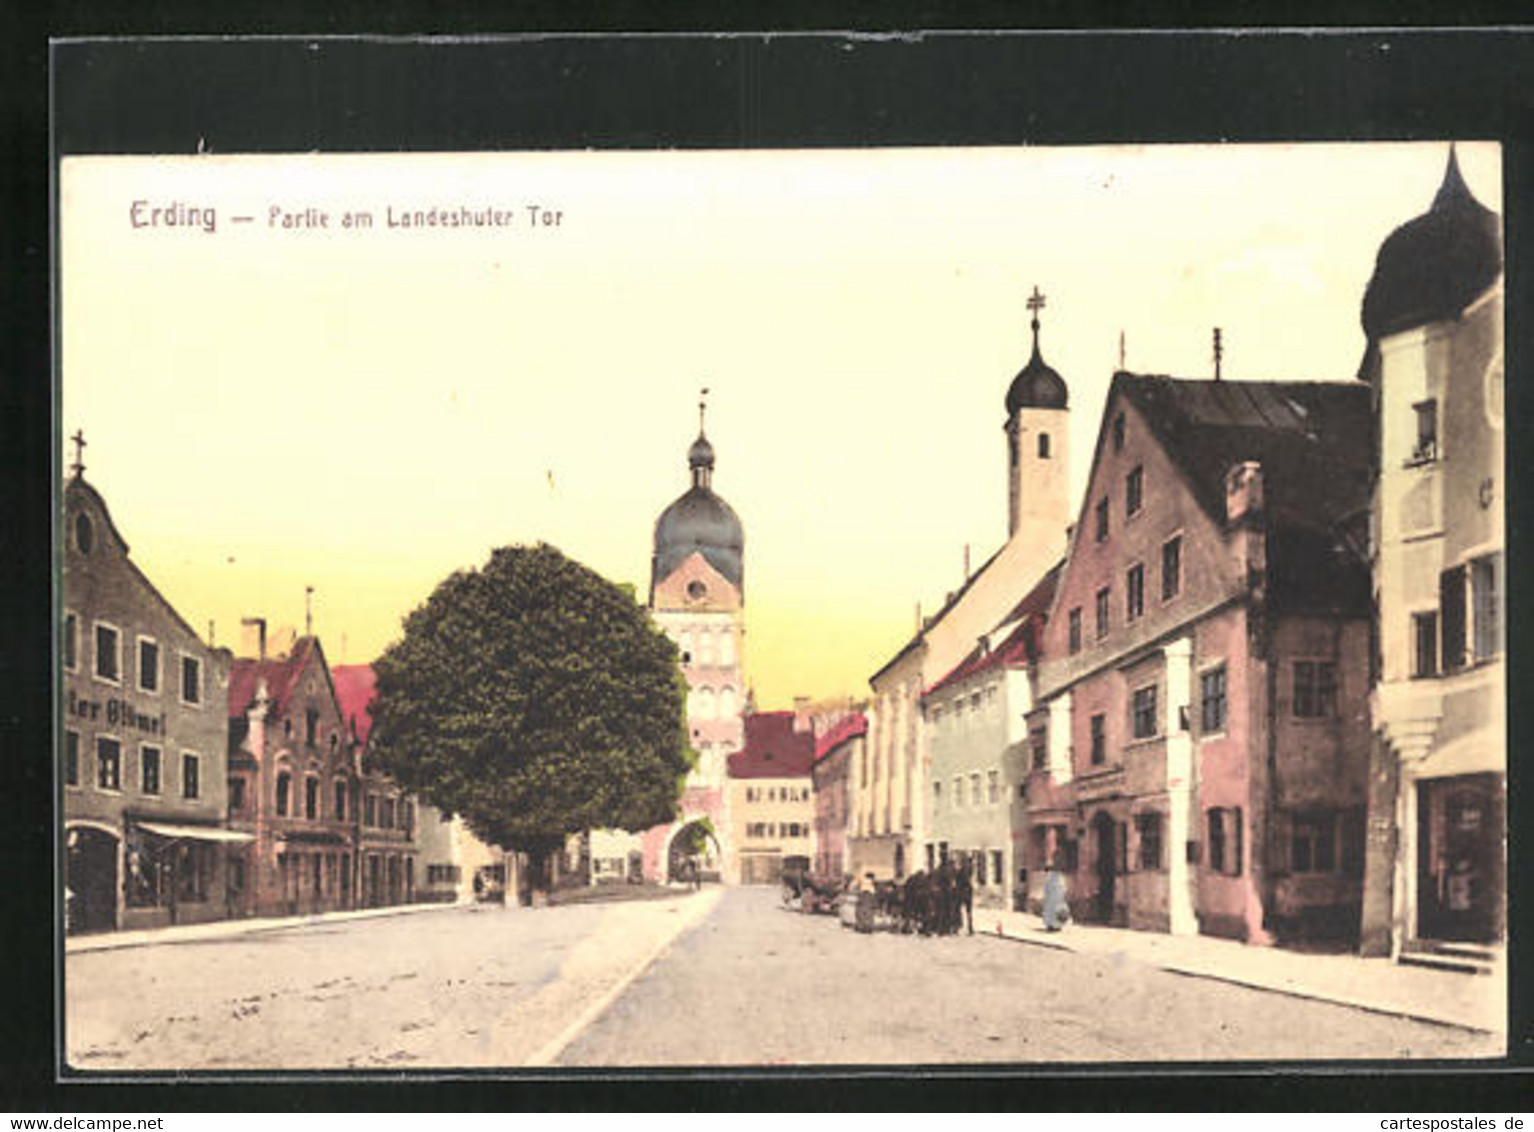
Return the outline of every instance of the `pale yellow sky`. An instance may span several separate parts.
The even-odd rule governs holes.
[[[1073,499],[1082,486],[1122,329],[1130,370],[1208,377],[1211,327],[1223,327],[1227,378],[1351,379],[1364,344],[1357,311],[1381,239],[1432,201],[1448,144],[1419,144],[695,153],[605,153],[68,159],[62,172],[62,432],[85,429],[87,477],[102,491],[139,564],[192,624],[232,644],[242,615],[302,626],[305,585],[315,586],[315,626],[333,663],[371,661],[398,633],[401,618],[451,569],[482,564],[492,546],[541,540],[646,593],[653,520],[685,487],[699,385],[711,387],[709,431],[719,457],[714,486],[740,514],[746,531],[747,671],[762,707],[786,706],[793,695],[865,694],[867,680],[911,634],[917,601],[929,612],[961,581],[964,544],[978,566],[1005,537],[1003,395],[1029,350],[1025,297],[1035,283],[1047,294],[1042,349],[1070,385]],[[473,230],[388,228],[388,213],[460,204],[511,211],[509,227]],[[1501,211],[1499,148],[1461,143],[1464,177],[1484,205]],[[213,207],[217,229],[132,225],[152,207]],[[328,212],[328,230],[271,227],[272,207]],[[369,231],[340,228],[343,212],[367,209],[375,219]],[[528,226],[528,205],[561,213],[557,224]]]

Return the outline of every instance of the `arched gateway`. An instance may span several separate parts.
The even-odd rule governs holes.
[[[690,861],[697,864],[700,879],[715,882],[721,879],[723,867],[723,852],[711,823],[706,816],[679,823],[672,834],[667,847],[665,881],[672,882],[690,879],[686,867]]]

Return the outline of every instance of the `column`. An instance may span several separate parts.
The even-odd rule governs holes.
[[[1193,904],[1192,877],[1185,848],[1189,838],[1194,783],[1191,723],[1192,703],[1192,638],[1184,637],[1170,642],[1164,650],[1167,692],[1165,757],[1168,804],[1167,833],[1164,850],[1167,854],[1169,930],[1172,935],[1196,935],[1198,930]]]

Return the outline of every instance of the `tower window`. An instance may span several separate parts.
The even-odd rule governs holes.
[[[686,591],[688,597],[694,600],[699,600],[706,596],[707,588],[701,580],[694,579],[688,583]]]
[[[1414,464],[1431,462],[1437,459],[1437,405],[1435,399],[1429,399],[1413,405],[1416,421],[1416,435],[1413,449],[1409,463]]]
[[[1049,459],[1051,456],[1051,439],[1049,433],[1039,433],[1037,440],[1037,445],[1038,457],[1041,459]]]

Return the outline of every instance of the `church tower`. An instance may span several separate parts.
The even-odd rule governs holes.
[[[654,527],[650,605],[653,620],[677,645],[688,686],[687,718],[690,741],[699,758],[685,786],[682,818],[664,834],[667,845],[686,826],[707,816],[714,835],[715,861],[704,860],[705,870],[726,871],[727,851],[724,806],[727,757],[744,746],[743,711],[746,699],[743,672],[743,529],[733,509],[712,489],[715,453],[705,428],[706,401],[699,400],[699,435],[687,452],[692,486],[661,513]],[[672,855],[664,844],[650,845],[647,837],[646,871],[668,880]]]
[[[1014,377],[1005,398],[1009,489],[1008,538],[1054,538],[1070,521],[1068,510],[1069,474],[1068,390],[1063,378],[1042,359],[1039,342],[1039,312],[1045,305],[1045,296],[1035,287],[1026,304],[1032,315],[1032,354],[1026,366]]]

